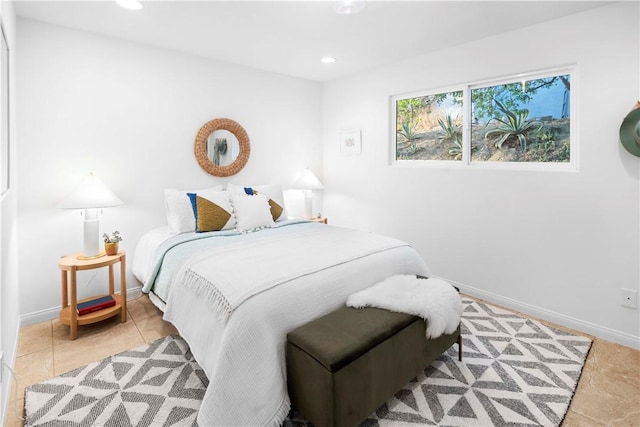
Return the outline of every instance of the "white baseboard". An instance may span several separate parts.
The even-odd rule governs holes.
[[[23,315],[20,316],[19,327],[24,326],[41,322],[54,319],[58,317],[61,309],[61,306],[54,307]],[[132,300],[138,298],[142,295],[141,289],[138,287],[134,288],[127,288],[127,300]]]
[[[625,333],[578,319],[559,313],[502,296],[460,283],[446,279],[444,279],[458,287],[462,293],[520,312],[593,336],[622,345],[640,350],[640,337]]]

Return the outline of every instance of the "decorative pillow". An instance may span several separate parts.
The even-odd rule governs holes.
[[[231,198],[236,224],[236,230],[243,232],[255,231],[264,228],[271,227],[273,223],[270,206],[268,202],[268,198],[263,194],[259,194],[251,196],[245,196],[238,194],[233,194]]]
[[[193,215],[195,219],[195,229],[196,233],[222,230],[233,229],[235,225],[235,221],[232,215],[232,209],[229,202],[230,192],[226,191],[206,191],[198,193],[186,193],[191,203]]]
[[[223,187],[221,184],[205,190],[188,190],[164,189],[165,201],[165,207],[167,219],[167,223],[171,232],[176,233],[193,232],[195,229],[195,224],[193,210],[189,199],[186,193],[198,193],[204,191],[221,191]]]
[[[262,194],[266,195],[269,200],[269,204],[271,211],[273,221],[281,221],[287,219],[288,216],[284,202],[283,190],[281,185],[277,184],[268,185],[248,186],[246,187],[228,184],[228,189],[236,194],[245,194],[249,195]]]

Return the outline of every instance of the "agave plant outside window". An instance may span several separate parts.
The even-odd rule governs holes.
[[[503,104],[499,100],[495,99],[496,106],[505,116],[501,118],[497,117],[492,118],[500,123],[497,128],[489,131],[485,134],[485,139],[489,139],[493,135],[498,136],[494,143],[499,150],[506,141],[513,137],[517,137],[521,148],[524,151],[527,147],[527,134],[539,132],[543,125],[543,122],[528,119],[528,110],[516,111],[518,112],[511,111]]]

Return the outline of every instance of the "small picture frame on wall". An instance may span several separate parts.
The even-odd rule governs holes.
[[[346,130],[340,132],[340,138],[339,136],[340,146],[340,152],[344,154],[361,154],[361,139],[360,130]]]

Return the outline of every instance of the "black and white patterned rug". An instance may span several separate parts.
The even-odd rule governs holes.
[[[185,341],[175,335],[158,339],[150,344],[90,364],[44,382],[27,387],[25,393],[25,426],[156,426],[190,426],[194,424],[208,381],[203,371],[195,361]]]
[[[457,360],[457,344],[452,347],[367,419],[362,425],[375,426],[425,425],[454,426],[560,426],[574,393],[592,342],[589,338],[572,334],[485,303],[463,298],[464,309],[461,328],[463,336],[463,363]]]
[[[488,304],[463,298],[464,310],[462,323],[463,341],[463,362],[457,362],[457,344],[451,348],[364,421],[363,426],[435,425],[514,426],[557,426],[561,424],[577,385],[591,342],[589,338],[574,335]],[[154,426],[159,425],[193,426],[208,381],[181,337],[174,336],[164,338],[142,347],[113,356],[27,388],[25,397],[26,425],[57,425]],[[293,410],[284,426],[303,426],[309,423]]]

